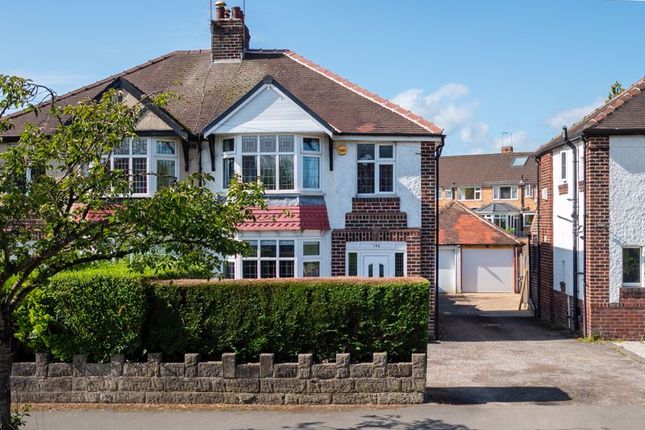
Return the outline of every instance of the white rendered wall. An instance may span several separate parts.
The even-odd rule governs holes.
[[[620,288],[622,284],[622,247],[627,246],[634,246],[645,247],[645,136],[611,136],[610,141],[610,151],[609,172],[610,176],[609,199],[609,215],[610,219],[609,234],[609,275],[610,279],[609,298],[611,303],[618,303],[620,295]]]

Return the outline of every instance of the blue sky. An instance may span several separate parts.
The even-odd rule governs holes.
[[[447,154],[493,152],[512,138],[516,149],[532,150],[558,132],[560,127],[575,120],[603,101],[612,82],[619,80],[625,87],[645,75],[645,1],[595,0],[350,0],[245,0],[252,48],[289,48],[375,92],[409,107],[447,130]],[[61,93],[105,77],[173,50],[209,47],[208,0],[137,0],[123,1],[53,0],[3,1],[3,44],[0,73],[19,74],[49,85]],[[229,6],[242,4],[242,0],[229,0]]]

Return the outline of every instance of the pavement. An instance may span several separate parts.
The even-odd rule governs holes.
[[[380,429],[411,430],[530,429],[559,430],[644,429],[645,425],[645,361],[635,350],[643,346],[628,343],[586,342],[570,338],[566,332],[548,327],[533,319],[528,311],[517,311],[519,299],[516,295],[476,295],[442,296],[439,302],[441,341],[428,346],[428,404],[401,407],[354,406],[294,407],[231,406],[168,407],[84,405],[80,408],[61,406],[33,410],[25,428],[29,430],[92,430],[115,429],[123,430],[218,429]]]
[[[645,359],[645,341],[623,341],[621,342],[615,342],[614,344],[619,347],[626,351],[630,352],[644,359]]]

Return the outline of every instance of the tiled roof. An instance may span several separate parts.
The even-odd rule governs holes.
[[[508,246],[521,245],[520,241],[512,235],[493,224],[485,220],[459,202],[450,202],[441,208],[439,214],[439,245],[504,245]]]
[[[95,97],[121,76],[144,94],[171,92],[178,96],[162,109],[188,131],[197,135],[211,122],[251,90],[268,75],[285,88],[295,97],[339,133],[358,134],[440,135],[442,130],[430,122],[376,95],[369,92],[291,51],[265,50],[252,50],[246,53],[244,61],[234,63],[212,63],[210,50],[176,51],[59,97],[60,104],[70,104]],[[18,135],[28,121],[50,130],[54,125],[47,115],[48,109],[45,105],[38,117],[31,113],[18,113],[10,116],[16,128],[6,135]]]
[[[604,104],[583,118],[578,122],[568,127],[568,132],[570,137],[576,137],[584,132],[591,131],[605,133],[615,131],[645,130],[645,76],[622,93]],[[541,146],[535,153],[536,156],[555,148],[564,144],[563,135],[559,134],[546,144]]]
[[[518,184],[522,177],[528,184],[535,184],[537,180],[537,166],[535,160],[530,157],[532,153],[522,152],[515,152],[511,153],[504,153],[469,155],[447,156],[440,156],[439,182],[441,187],[451,187],[454,181],[455,186],[488,186],[496,184]],[[515,159],[526,158],[526,162],[520,166],[512,166]]]
[[[321,205],[302,205],[300,206],[272,206],[265,209],[253,209],[255,220],[245,222],[237,227],[239,231],[291,231],[314,230],[330,230],[329,223],[326,207]]]
[[[478,213],[518,213],[521,211],[516,207],[507,203],[491,203],[475,210]]]

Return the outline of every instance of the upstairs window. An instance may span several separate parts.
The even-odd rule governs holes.
[[[303,189],[320,189],[320,159],[321,149],[320,138],[304,137],[302,147],[303,156],[302,159],[303,163],[302,172]]]
[[[357,188],[358,194],[369,194],[394,193],[394,165],[395,157],[393,145],[371,144],[357,144]]]
[[[481,187],[460,187],[459,190],[459,200],[466,200],[464,201],[473,200],[481,200]]]
[[[567,154],[566,152],[562,152],[561,155],[561,179],[563,179],[563,180],[567,178]]]
[[[127,177],[131,186],[131,191],[133,195],[147,195],[149,190],[148,181],[148,174],[149,170],[148,161],[148,140],[145,138],[125,138],[121,145],[113,150],[111,161],[111,168],[114,170],[121,170]]]
[[[533,186],[529,184],[526,184],[524,188],[524,193],[526,197],[533,198]]]
[[[452,188],[448,188],[444,189],[444,198],[448,200],[452,200],[453,198],[453,192]]]
[[[493,200],[513,200],[517,199],[517,186],[495,186],[494,189],[494,193]]]
[[[641,248],[637,247],[623,247],[622,266],[622,281],[624,286],[641,286],[642,273],[642,267]]]
[[[231,138],[223,139],[223,170],[222,168],[223,175],[223,188],[225,189],[229,188],[230,181],[233,179],[235,172],[235,139]]]
[[[156,171],[157,177],[157,190],[160,190],[173,184],[177,180],[178,174],[177,149],[177,142],[169,141],[157,140],[155,146]]]

